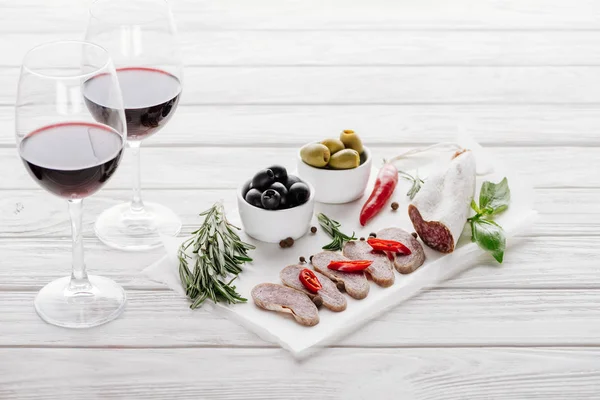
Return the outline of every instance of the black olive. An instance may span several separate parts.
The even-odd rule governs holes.
[[[288,195],[288,191],[284,184],[283,184],[279,182],[275,182],[268,188],[271,189],[275,190],[283,197],[284,197]]]
[[[310,192],[309,188],[305,183],[301,182],[297,182],[292,185],[289,190],[289,194],[294,201],[294,204],[301,205],[307,202],[310,196]]]
[[[262,205],[265,209],[270,210],[274,210],[279,207],[280,203],[281,196],[276,190],[272,189],[268,189],[262,193],[261,199]]]
[[[286,178],[285,185],[288,190],[289,190],[291,186],[295,183],[302,182],[297,176],[292,175],[288,175],[287,180]]]
[[[290,207],[289,200],[288,201],[289,197],[288,195],[284,196],[281,196],[280,200],[279,209],[286,209]]]
[[[261,190],[265,190],[275,182],[275,176],[272,170],[268,169],[263,169],[255,174],[252,180],[252,187]]]
[[[242,189],[242,196],[245,198],[246,195],[251,188],[252,190],[252,180],[248,180],[244,185]]]
[[[276,182],[282,182],[282,183],[286,182],[288,176],[286,168],[280,165],[274,165],[268,168],[268,169],[272,170],[274,174]]]
[[[247,193],[245,197],[246,202],[256,207],[262,208],[262,204],[261,199],[262,193],[258,190],[254,188],[251,188]]]

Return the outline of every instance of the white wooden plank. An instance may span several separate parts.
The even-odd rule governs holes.
[[[148,148],[142,150],[142,172],[144,187],[161,189],[224,188],[237,188],[256,171],[276,163],[284,165],[291,170],[295,169],[297,154],[297,148],[230,147],[190,147],[179,148]],[[600,168],[600,159],[595,148],[562,147],[498,148],[489,149],[491,153],[520,173],[522,177],[538,188],[559,187],[600,187],[600,176],[596,173]],[[0,189],[26,189],[39,188],[23,167],[15,149],[5,148],[0,150],[0,170],[12,172],[0,181]],[[131,161],[126,153],[125,159],[106,187],[113,189],[125,189],[131,187]],[[379,165],[381,160],[403,153],[407,148],[390,146],[382,147],[372,146],[375,167]],[[322,139],[313,135],[306,141]],[[364,142],[369,143],[367,135]]]
[[[598,235],[600,228],[600,191],[596,189],[536,189],[534,207],[540,212],[538,221],[531,231],[530,236],[565,236]],[[14,191],[3,191],[0,195],[0,238],[39,237],[69,237],[70,228],[64,200],[50,196],[41,190],[18,190]],[[144,192],[145,198],[165,205],[176,211],[183,221],[183,234],[189,233],[196,229],[200,220],[196,215],[217,201],[223,200],[227,210],[237,207],[234,193],[230,190],[196,189],[198,190],[148,190]],[[108,207],[128,200],[129,190],[105,190],[85,200],[84,227],[84,236],[93,237],[93,224],[97,216]]]
[[[275,399],[304,400],[308,398],[358,400],[399,398],[413,400],[440,399],[452,400],[513,399],[594,399],[600,387],[600,351],[596,348],[521,349],[517,348],[471,349],[331,349],[316,357],[298,363],[279,349],[163,349],[148,351],[112,349],[108,350],[70,349],[0,349],[1,365],[0,394],[5,400],[58,398],[65,399],[97,398],[158,399],[213,399],[226,400]]]
[[[432,66],[384,67],[352,67],[340,66],[335,68],[323,67],[186,67],[182,104],[225,105],[240,105],[253,104],[260,105],[281,104],[288,105],[311,104],[380,104],[384,105],[403,104],[550,104],[595,104],[600,102],[600,92],[591,89],[600,86],[600,75],[594,66],[560,67],[452,67]],[[14,105],[19,72],[18,68],[0,68],[0,85],[4,89],[0,94],[0,105]]]
[[[144,146],[251,146],[263,146],[281,147],[300,146],[312,138],[332,137],[344,128],[351,127],[366,137],[370,144],[433,143],[452,140],[460,130],[467,133],[480,143],[487,146],[600,146],[600,113],[595,105],[568,106],[546,105],[529,106],[497,105],[396,105],[389,106],[361,105],[330,106],[326,105],[304,105],[296,106],[273,105],[269,106],[180,106],[174,117],[164,129],[144,142]],[[0,131],[7,133],[0,136],[0,146],[14,147],[14,111],[14,107],[0,107]]]
[[[535,237],[514,239],[514,245],[506,254],[504,264],[500,266],[487,256],[482,257],[478,266],[450,281],[443,283],[439,287],[472,289],[477,288],[504,288],[508,289],[521,288],[527,289],[538,288],[580,288],[600,289],[600,279],[596,261],[600,254],[600,237]],[[0,290],[23,290],[36,291],[45,284],[69,273],[71,262],[71,248],[69,239],[55,239],[45,237],[32,239],[0,239],[0,253],[3,259],[0,270]],[[160,249],[141,253],[117,252],[103,245],[95,237],[86,241],[86,263],[91,273],[98,273],[119,281],[129,289],[167,290],[162,284],[150,281],[140,271],[163,256],[164,251]],[[299,256],[309,257],[311,254],[299,254],[292,249],[281,252],[281,267],[297,262]]]
[[[600,305],[600,290],[572,290],[541,289],[533,290],[437,289],[426,292],[404,303],[334,345],[340,346],[363,347],[483,346],[511,346],[600,345],[600,317],[597,310]],[[170,291],[130,291],[128,293],[128,304],[123,316],[107,325],[91,330],[66,330],[47,325],[37,315],[33,306],[34,292],[0,292],[0,346],[85,347],[172,347],[225,346],[229,347],[272,346],[230,320],[216,316],[202,309],[193,311],[188,308],[189,302]]]
[[[376,31],[372,30],[308,31],[203,31],[181,31],[179,41],[185,66],[339,66],[343,65],[368,66],[386,65],[417,66],[429,65],[468,66],[553,66],[600,65],[600,56],[596,50],[600,35],[598,31],[478,31],[476,35],[469,31]],[[71,39],[79,35],[73,32],[56,32],[50,31],[43,34],[27,32],[5,34],[0,49],[3,53],[1,66],[20,66],[24,55],[29,49],[43,41]]]
[[[296,29],[300,30],[315,29],[325,30],[336,29],[360,30],[369,29],[391,30],[414,29],[596,29],[600,11],[595,0],[576,0],[567,4],[559,0],[527,0],[504,2],[489,0],[461,0],[450,3],[440,0],[430,0],[426,2],[379,0],[364,1],[320,0],[297,1],[291,0],[257,0],[250,2],[239,0],[172,0],[172,4],[179,31],[206,29],[270,29],[279,30]],[[3,7],[3,18],[0,29],[11,32],[16,31],[43,32],[60,29],[79,32],[84,29],[87,21],[87,7],[90,1],[72,0],[55,0],[51,4],[43,0],[21,0]]]

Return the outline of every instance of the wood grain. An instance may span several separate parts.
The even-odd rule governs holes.
[[[193,189],[206,188],[229,189],[240,187],[251,175],[251,171],[257,171],[273,164],[282,164],[291,170],[295,169],[298,152],[297,148],[274,148],[254,147],[250,148],[228,147],[188,147],[142,149],[142,173],[143,187],[150,189]],[[562,147],[530,147],[508,148],[498,147],[489,150],[491,155],[520,173],[521,177],[537,188],[589,188],[600,187],[600,175],[595,172],[600,169],[600,160],[597,156],[598,150],[594,148]],[[11,189],[34,189],[39,187],[28,174],[14,149],[0,149],[0,170],[11,171],[11,174],[0,181],[0,190]],[[132,166],[127,151],[124,160],[117,171],[106,185],[107,189],[126,189],[131,187]],[[407,147],[390,146],[371,146],[375,160],[381,160],[395,156],[406,151]],[[567,166],[569,168],[556,168],[557,164]],[[318,137],[312,137],[308,141],[321,139]]]
[[[370,399],[377,400],[400,396],[406,400],[458,399],[593,399],[600,388],[600,351],[596,348],[583,349],[571,348],[544,349],[496,348],[485,349],[469,348],[445,349],[329,349],[319,357],[300,362],[293,361],[283,350],[269,349],[159,349],[155,350],[89,349],[1,349],[0,371],[6,383],[0,387],[0,396],[5,400],[58,398],[71,399],[91,398],[198,399],[305,399],[319,393],[319,399]],[[65,370],[71,371],[70,379],[63,379]]]
[[[461,29],[477,30],[496,29],[596,29],[600,12],[594,0],[577,0],[567,3],[560,0],[525,0],[506,2],[499,2],[492,0],[459,0],[450,4],[442,0],[431,0],[424,2],[377,0],[349,4],[342,0],[310,0],[301,2],[290,0],[257,0],[250,3],[243,0],[222,0],[217,2],[208,0],[173,0],[172,5],[176,20],[180,31],[214,30],[267,30],[334,30],[338,29],[351,30],[377,29],[384,30],[430,29],[434,30]],[[45,32],[49,30],[67,30],[71,32],[82,32],[86,25],[88,15],[87,8],[90,1],[70,0],[55,0],[51,3],[41,0],[22,0],[4,8],[1,30],[11,32]]]
[[[596,50],[600,35],[599,31],[481,31],[474,35],[471,31],[387,30],[343,30],[335,32],[320,30],[314,31],[282,30],[275,34],[270,30],[249,31],[245,30],[203,30],[179,32],[179,42],[186,67],[197,66],[351,66],[432,66],[549,66],[600,65],[600,56]],[[6,34],[0,48],[4,55],[0,61],[2,66],[20,66],[25,53],[40,42],[78,38],[82,34],[77,32],[58,32],[48,31],[43,35],[27,32]]]
[[[370,67],[340,66],[335,68],[321,67],[186,67],[182,104],[225,105],[240,105],[253,104],[260,105],[281,104],[290,105],[313,104],[378,104],[382,105],[405,104],[548,104],[600,104],[600,92],[589,89],[600,86],[600,78],[594,66],[554,67],[495,67],[409,66],[405,67],[389,66]],[[14,105],[19,73],[19,68],[0,68],[0,84],[4,89],[0,94],[0,105]]]
[[[336,346],[367,347],[477,346],[600,345],[600,289],[577,290],[535,289],[435,289],[421,294],[369,323],[349,337],[336,342]],[[170,291],[129,291],[127,308],[122,317],[109,324],[90,330],[67,330],[46,325],[36,314],[33,306],[34,292],[0,292],[0,346],[123,347],[141,348],[211,346],[243,347],[252,346],[273,346],[231,321],[202,310],[191,311],[188,307],[190,302]]]
[[[256,106],[181,106],[164,130],[144,141],[144,147],[223,146],[244,146],[297,147],[312,139],[336,136],[342,129],[351,128],[362,134],[370,145],[396,145],[404,143],[421,144],[453,140],[458,132],[466,132],[482,145],[495,147],[526,146],[571,146],[600,147],[600,114],[594,105],[567,106],[547,105],[526,106],[510,105],[392,105],[388,106],[372,105],[299,105],[294,106],[278,105]],[[0,107],[0,130],[8,134],[0,135],[0,146],[14,148],[16,139],[9,133],[14,132],[14,107]]]
[[[507,252],[503,265],[499,266],[490,257],[482,256],[479,261],[478,266],[451,280],[439,285],[445,288],[470,289],[550,289],[554,288],[573,289],[600,289],[600,277],[596,261],[600,254],[600,237],[532,237],[519,238]],[[3,256],[0,266],[0,291],[36,291],[48,282],[68,274],[71,261],[71,249],[69,241],[65,239],[53,239],[45,237],[17,240],[16,238],[0,240],[0,252]],[[122,283],[126,288],[134,290],[168,290],[162,284],[150,281],[140,272],[145,268],[161,258],[165,252],[161,249],[153,250],[142,253],[116,252],[103,245],[94,237],[85,241],[86,263],[90,273],[101,274]],[[294,263],[301,254],[291,251],[281,253],[281,266]]]
[[[600,229],[600,189],[536,189],[534,206],[539,212],[541,216],[527,236],[597,236]],[[17,190],[3,191],[0,197],[0,238],[55,237],[69,237],[70,229],[65,201],[39,190]],[[176,211],[183,221],[183,234],[189,233],[196,229],[201,220],[197,217],[198,213],[206,209],[216,201],[223,200],[227,210],[237,207],[233,191],[226,189],[190,189],[188,190],[148,190],[144,192],[146,199],[166,205]],[[85,200],[84,233],[85,237],[93,237],[93,224],[97,216],[108,207],[129,200],[130,190],[104,190]]]

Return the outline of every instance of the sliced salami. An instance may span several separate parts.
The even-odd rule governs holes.
[[[470,204],[474,196],[476,173],[475,158],[472,152],[468,150],[455,153],[448,167],[430,174],[408,208],[409,216],[418,235],[427,246],[435,250],[445,253],[453,252],[466,223],[470,210]]]
[[[425,259],[425,254],[422,246],[417,239],[413,237],[410,233],[398,228],[387,228],[377,232],[377,237],[381,239],[397,241],[403,244],[411,250],[411,255],[395,254],[393,263],[396,270],[402,274],[408,274],[414,271],[424,263]]]
[[[365,271],[378,286],[385,287],[389,287],[394,283],[395,277],[393,270],[392,263],[389,259],[388,256],[382,253],[374,253],[366,241],[350,241],[346,243],[343,250],[343,254],[350,259],[355,260],[369,260],[373,262]]]
[[[280,272],[280,277],[284,285],[303,292],[307,294],[312,299],[318,296],[321,297],[323,306],[333,311],[337,312],[344,311],[348,305],[345,297],[338,289],[336,284],[326,276],[314,270],[314,272],[322,286],[322,289],[317,292],[319,293],[313,293],[306,289],[300,280],[299,277],[300,272],[307,267],[300,265],[289,265]]]
[[[319,324],[319,317],[317,308],[311,299],[303,293],[294,289],[285,286],[269,283],[262,283],[253,288],[251,294],[256,305],[267,310],[291,314],[298,323],[305,326],[313,326]]]
[[[313,256],[311,261],[314,269],[326,276],[343,287],[348,295],[356,299],[364,299],[369,294],[369,284],[365,276],[364,272],[345,272],[328,269],[328,266],[331,261],[338,260],[349,260],[341,254],[329,251],[323,251]]]

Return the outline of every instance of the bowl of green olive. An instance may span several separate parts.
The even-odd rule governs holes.
[[[363,145],[361,140],[357,133],[351,130],[343,130],[338,138],[325,139],[319,142],[312,142],[305,145],[299,150],[297,160],[297,170],[299,177],[313,186],[315,191],[315,201],[332,204],[339,204],[351,202],[363,196],[368,183],[371,172],[372,158],[369,149]]]

